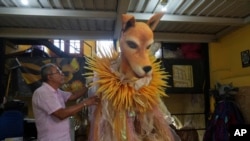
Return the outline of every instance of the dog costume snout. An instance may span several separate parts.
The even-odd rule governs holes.
[[[151,71],[152,67],[150,66],[147,66],[143,67],[144,72],[147,73],[150,71]]]

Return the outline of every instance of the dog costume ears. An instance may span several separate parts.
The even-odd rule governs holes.
[[[164,14],[165,13],[157,13],[153,15],[147,22],[147,23],[152,30],[154,31],[160,20]]]
[[[133,15],[123,14],[122,15],[122,31],[124,32],[129,28],[135,25],[135,19]]]
[[[123,14],[122,15],[122,31],[126,31],[129,28],[135,25],[135,21],[136,22],[134,17],[133,15]],[[164,14],[165,13],[157,13],[153,15],[147,22],[147,23],[152,30],[154,30],[158,24],[161,18]]]

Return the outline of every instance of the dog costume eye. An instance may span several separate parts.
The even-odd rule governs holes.
[[[151,49],[149,48],[153,45],[149,45],[149,47],[148,45],[146,49]]]
[[[137,47],[136,43],[135,43],[131,41],[127,41],[128,46],[133,49],[136,49]]]

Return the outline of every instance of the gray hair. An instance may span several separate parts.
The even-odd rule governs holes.
[[[41,67],[41,79],[43,82],[47,82],[48,80],[48,76],[51,72],[52,74],[51,69],[51,68],[56,67],[58,67],[56,65],[52,63],[47,63],[49,64],[45,64],[45,65]]]

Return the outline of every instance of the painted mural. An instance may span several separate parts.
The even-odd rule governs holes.
[[[48,63],[53,63],[57,65],[63,72],[65,76],[65,84],[60,88],[67,91],[73,91],[78,89],[84,85],[85,85],[85,80],[83,76],[84,72],[84,59],[83,57],[75,58],[38,58],[24,57],[20,57],[18,58],[11,58],[6,60],[6,65],[4,66],[8,66],[9,70],[9,75],[11,75],[12,76],[7,78],[11,80],[10,83],[8,87],[9,95],[29,96],[32,95],[33,91],[41,85],[40,68],[44,65]],[[14,60],[15,64],[13,67],[13,61]]]

